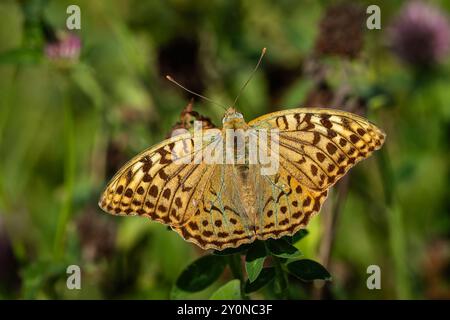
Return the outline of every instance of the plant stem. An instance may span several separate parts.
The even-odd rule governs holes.
[[[230,267],[233,277],[240,280],[240,284],[241,296],[243,299],[247,299],[247,297],[245,293],[245,283],[243,274],[242,269],[241,257],[239,253],[237,253],[228,256],[228,263]]]
[[[349,186],[349,176],[344,176],[336,187],[337,197],[334,202],[329,202],[328,206],[324,206],[325,211],[324,218],[324,234],[319,251],[319,260],[325,268],[329,269],[331,254],[335,238],[338,219],[340,215],[342,207],[347,197]],[[330,285],[327,281],[323,286],[318,287],[314,287],[313,295],[314,299],[322,299],[325,292],[326,287]]]
[[[337,193],[337,197],[334,203],[330,203],[330,215],[325,218],[329,219],[326,221],[324,238],[321,246],[319,256],[321,261],[323,265],[327,268],[329,267],[330,258],[333,246],[336,233],[337,222],[341,212],[344,203],[347,197],[349,186],[349,176],[342,177],[342,179],[336,189]]]
[[[72,206],[74,185],[76,165],[75,142],[74,121],[71,107],[66,99],[64,99],[64,125],[65,147],[66,149],[64,155],[64,191],[65,193],[64,198],[58,218],[57,227],[54,242],[54,254],[55,260],[59,260],[63,255],[65,244],[65,235],[69,218],[72,210]],[[67,93],[63,92],[64,96]]]
[[[2,150],[2,140],[4,139],[5,131],[6,124],[8,123],[9,116],[13,108],[15,96],[16,96],[16,84],[21,70],[21,66],[15,66],[12,74],[9,88],[5,88],[3,91],[3,95],[0,96],[0,154],[4,156],[8,154],[7,150]],[[4,174],[0,174],[0,208],[8,212],[9,210],[9,203],[10,201],[6,195],[3,185]],[[4,159],[0,156],[0,171],[4,171]]]
[[[280,298],[284,299],[288,299],[288,293],[287,289],[288,285],[286,274],[284,271],[279,258],[275,256],[272,256],[273,265],[275,269],[275,281],[276,279],[275,286],[275,290],[276,294],[280,296]]]
[[[396,199],[396,183],[386,147],[385,149],[380,152],[377,157],[379,169],[383,182],[389,231],[389,242],[396,281],[396,293],[399,299],[411,299],[411,291],[408,273],[406,237],[405,239],[403,220],[401,209]]]

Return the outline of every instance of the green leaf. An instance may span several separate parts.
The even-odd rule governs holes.
[[[285,258],[293,258],[301,256],[302,254],[299,250],[284,239],[280,239],[274,240],[275,239],[270,239],[266,241],[266,245],[268,249],[271,253],[272,254],[278,257]]]
[[[223,257],[212,255],[208,255],[200,258],[195,261],[188,266],[181,274],[177,280],[176,285],[181,290],[188,292],[195,292],[200,291],[206,288],[218,279],[218,278],[222,273],[226,265],[226,261]]]
[[[329,272],[319,263],[309,259],[301,259],[303,260],[298,260],[287,264],[287,268],[290,273],[300,279],[304,281],[321,280],[331,281],[331,276]]]
[[[27,299],[35,299],[41,290],[47,285],[53,285],[56,280],[67,276],[66,273],[67,264],[62,261],[56,262],[44,260],[45,261],[38,261],[30,264],[24,268],[21,272],[21,276],[24,281],[22,291],[23,289],[23,296]]]
[[[216,250],[212,253],[215,255],[223,256],[230,255],[238,253],[244,254],[251,246],[251,244],[245,244],[235,248],[228,248],[220,251]]]
[[[307,236],[309,232],[308,231],[307,229],[301,229],[293,235],[291,236],[285,237],[288,242],[292,244],[294,244],[301,240],[302,239],[306,236]]]
[[[257,240],[253,245],[248,251],[246,258],[245,268],[250,282],[253,282],[258,276],[263,268],[263,266],[266,256],[266,250],[263,242]]]
[[[240,286],[240,280],[236,279],[234,279],[222,286],[211,295],[210,300],[239,300],[241,299]]]
[[[39,63],[42,59],[43,55],[42,50],[30,48],[18,48],[3,52],[0,55],[0,64],[35,64]]]
[[[262,288],[273,280],[275,276],[275,270],[272,266],[268,268],[263,268],[256,280],[252,282],[248,281],[246,281],[245,288],[245,293],[249,293],[254,292]]]
[[[189,295],[193,294],[184,291],[180,289],[176,286],[172,286],[171,290],[169,294],[169,299],[172,300],[183,300],[188,299]]]

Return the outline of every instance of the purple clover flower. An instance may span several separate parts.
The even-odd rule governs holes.
[[[76,35],[71,33],[67,33],[59,37],[57,41],[48,43],[45,47],[45,53],[48,58],[52,60],[61,60],[59,59],[68,60],[76,60],[79,58],[81,47],[81,39]]]
[[[446,15],[439,9],[431,5],[418,1],[412,1],[405,5],[396,19],[390,27],[388,31],[389,44],[392,50],[401,60],[410,65],[417,66],[428,66],[440,63],[447,57],[450,47],[450,26]]]

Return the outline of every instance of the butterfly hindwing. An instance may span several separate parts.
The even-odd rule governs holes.
[[[221,250],[227,248],[239,246],[243,244],[253,242],[256,237],[254,225],[246,213],[242,201],[242,194],[241,185],[237,184],[233,165],[210,165],[214,168],[209,175],[206,183],[197,202],[198,205],[196,213],[184,224],[173,229],[181,235],[186,240],[195,243],[205,249],[214,249]]]
[[[260,213],[257,237],[262,240],[269,238],[278,238],[285,235],[292,235],[300,229],[306,227],[313,215],[317,213],[327,196],[327,191],[316,191],[303,186],[285,170],[279,170],[278,174],[271,176],[260,176],[260,185],[263,196],[258,209]]]

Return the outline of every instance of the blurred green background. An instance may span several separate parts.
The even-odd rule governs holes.
[[[410,9],[404,1],[336,1],[252,0],[190,1],[184,0],[150,1],[126,0],[97,1],[1,0],[0,5],[0,298],[57,299],[133,298],[144,299],[164,299],[173,297],[173,285],[181,271],[204,252],[161,225],[139,217],[116,217],[105,214],[97,207],[97,201],[107,182],[119,167],[137,153],[167,136],[191,97],[163,78],[167,73],[188,87],[224,104],[230,104],[253,68],[263,47],[269,49],[261,67],[242,95],[237,106],[247,121],[272,111],[303,106],[337,107],[363,114],[387,132],[386,144],[380,152],[351,170],[348,178],[335,186],[327,204],[309,226],[309,235],[297,244],[305,256],[325,263],[333,277],[325,292],[321,285],[293,281],[290,288],[293,297],[305,299],[318,297],[344,299],[450,298],[450,173],[450,74],[448,14],[450,10],[450,1],[428,1]],[[72,263],[82,268],[82,290],[67,290],[66,285],[66,267]],[[220,124],[223,109],[196,100],[194,110]],[[381,30],[367,30],[366,7],[376,3],[381,9]],[[81,30],[66,30],[67,6],[77,4],[81,9]],[[368,265],[377,265],[381,267],[382,290],[369,290],[366,285]],[[176,294],[183,298],[208,298],[214,290],[232,277],[226,271],[212,287],[195,294]],[[272,298],[269,287],[254,293],[251,298]],[[334,215],[334,224],[329,222],[328,215]],[[414,9],[423,15],[414,16]]]

